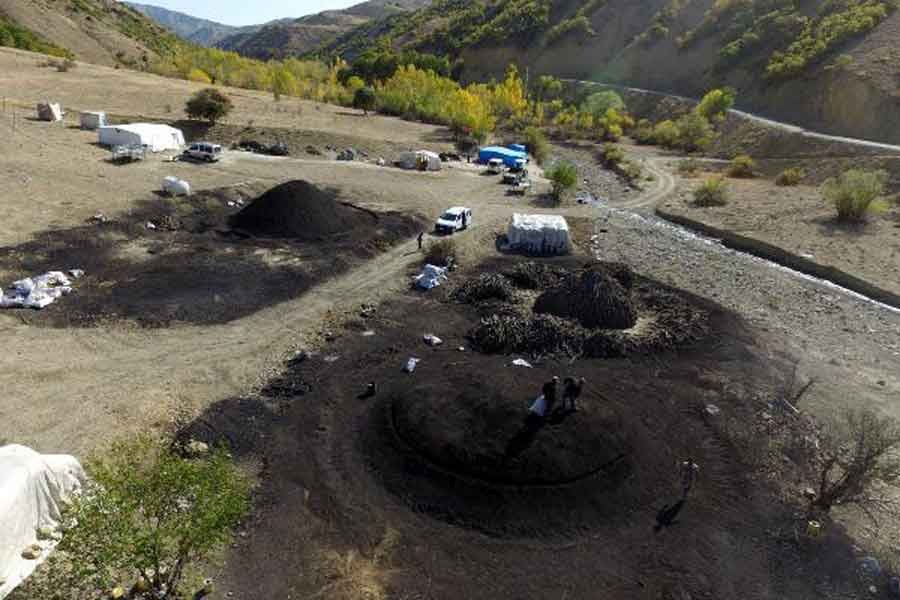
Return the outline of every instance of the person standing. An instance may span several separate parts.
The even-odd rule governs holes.
[[[688,457],[687,459],[680,463],[680,471],[682,490],[682,498],[686,499],[698,477],[700,468],[699,465],[694,462],[692,457]]]
[[[417,236],[418,248],[420,252],[423,248],[423,244],[424,232],[420,232],[421,233]]]
[[[551,380],[545,383],[542,388],[542,393],[545,399],[545,411],[547,415],[552,414],[557,400],[558,392],[559,376],[554,376]]]
[[[564,382],[563,390],[562,405],[564,410],[578,411],[577,401],[582,391],[585,380],[582,376],[581,378],[567,377]]]

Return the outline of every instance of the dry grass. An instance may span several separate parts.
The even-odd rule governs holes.
[[[402,539],[398,531],[388,527],[379,543],[372,551],[370,557],[365,556],[356,549],[350,549],[342,552],[333,551],[326,554],[325,561],[330,571],[330,577],[333,581],[322,588],[311,598],[321,598],[351,600],[387,600],[389,596],[386,584],[390,576],[395,570],[390,565],[394,554]]]

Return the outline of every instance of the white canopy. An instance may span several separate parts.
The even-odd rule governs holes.
[[[439,171],[442,167],[440,156],[436,153],[425,150],[419,150],[402,153],[397,163],[400,167],[406,169],[416,169],[432,171]]]
[[[27,577],[49,553],[55,544],[52,540],[37,541],[37,530],[43,528],[53,528],[59,523],[61,503],[84,483],[85,475],[80,464],[74,457],[66,455],[42,455],[26,447],[18,445],[0,446],[0,582],[0,600],[4,598]],[[35,559],[25,559],[21,553],[33,544],[39,544],[41,548],[40,556]]]
[[[508,239],[510,246],[533,253],[550,254],[561,254],[568,253],[571,249],[569,226],[563,216],[538,214],[529,215],[523,214],[514,214],[508,228]]]
[[[134,123],[134,124],[100,127],[98,131],[100,144],[105,146],[132,145],[144,146],[154,152],[178,149],[186,143],[182,131],[166,125],[158,124]]]
[[[95,130],[101,127],[107,126],[106,112],[86,111],[80,114],[80,125],[81,129],[90,130]]]

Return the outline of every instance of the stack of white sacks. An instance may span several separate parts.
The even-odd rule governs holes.
[[[52,271],[33,278],[27,278],[16,281],[12,284],[12,288],[5,290],[0,289],[0,308],[26,308],[41,309],[51,304],[61,297],[69,294],[73,291],[72,280],[79,278],[85,273],[81,270],[73,269],[66,274],[59,271]]]

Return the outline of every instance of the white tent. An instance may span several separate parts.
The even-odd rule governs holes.
[[[107,126],[106,113],[102,112],[87,111],[80,114],[80,127],[84,130],[95,130]]]
[[[135,123],[134,124],[100,127],[98,131],[100,144],[107,146],[143,146],[154,152],[158,152],[167,150],[178,149],[185,144],[183,133],[177,129],[166,125],[158,124]]]
[[[397,163],[401,168],[434,171],[439,171],[442,167],[440,156],[436,153],[425,150],[420,150],[402,153]]]
[[[4,598],[27,577],[49,553],[56,544],[51,540],[38,541],[38,529],[53,528],[59,523],[61,503],[85,482],[85,474],[79,462],[73,457],[66,455],[42,455],[24,446],[9,445],[0,447],[0,600]],[[35,544],[40,545],[40,551],[33,560],[23,557],[23,551]]]
[[[514,214],[508,228],[508,242],[511,247],[536,254],[567,254],[571,249],[571,243],[569,227],[566,221],[562,216],[537,214],[532,215]]]

